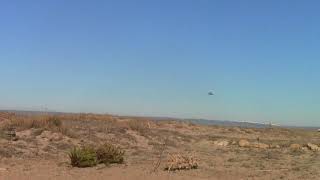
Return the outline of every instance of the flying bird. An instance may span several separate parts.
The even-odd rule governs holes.
[[[215,95],[214,91],[209,91],[208,94],[210,96]]]

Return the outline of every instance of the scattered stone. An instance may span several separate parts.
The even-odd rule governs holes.
[[[242,139],[243,140],[240,140],[238,144],[239,144],[240,147],[246,147],[250,146],[250,142],[246,140]]]
[[[244,129],[243,131],[248,134],[254,134],[256,132],[252,129]]]
[[[16,136],[17,136],[23,139],[30,138],[31,137],[34,130],[35,129],[27,129],[29,130],[25,130],[16,132]]]
[[[105,164],[98,164],[96,167],[97,170],[99,170],[103,169],[107,167]]]
[[[43,131],[39,137],[43,139],[48,139],[50,141],[58,141],[63,139],[62,135],[61,134],[49,131],[45,130],[47,131]]]
[[[320,149],[317,145],[310,143],[308,143],[307,146],[310,150],[315,151],[320,151]]]
[[[295,150],[301,149],[303,147],[299,144],[291,144],[290,147],[290,149]]]
[[[252,146],[256,148],[266,149],[270,147],[268,144],[260,143],[254,143]]]
[[[6,168],[0,168],[0,171],[8,171],[8,169]]]
[[[225,140],[216,140],[218,141],[214,141],[213,144],[219,146],[228,146],[229,145],[229,141]]]
[[[281,148],[280,145],[270,145],[270,148],[279,149]]]

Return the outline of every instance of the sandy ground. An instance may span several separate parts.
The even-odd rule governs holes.
[[[50,179],[54,180],[71,179],[79,180],[86,179],[103,179],[132,180],[154,179],[158,180],[165,179],[179,180],[190,179],[312,179],[320,179],[320,134],[314,131],[298,129],[269,128],[261,129],[230,127],[206,126],[174,121],[155,121],[148,119],[92,115],[84,115],[80,117],[73,115],[65,115],[60,118],[63,123],[58,128],[50,128],[44,125],[27,124],[34,117],[28,118],[21,123],[14,123],[9,121],[10,117],[5,117],[0,123],[2,127],[2,136],[0,136],[0,180],[37,180]],[[77,168],[70,165],[68,153],[72,147],[86,145],[96,146],[105,142],[112,143],[121,147],[126,151],[124,164],[100,165],[88,168]],[[167,159],[173,153],[186,154],[192,154],[197,157],[198,169],[185,170],[169,172],[163,169],[168,166]],[[5,137],[6,127],[8,121],[15,126],[16,139]],[[155,165],[160,162],[159,168]]]

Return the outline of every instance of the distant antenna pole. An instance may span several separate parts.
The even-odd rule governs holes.
[[[46,105],[43,105],[41,109],[42,109],[44,115],[46,115],[48,112],[48,107],[47,109]]]

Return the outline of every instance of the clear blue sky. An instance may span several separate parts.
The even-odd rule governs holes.
[[[78,0],[50,0],[16,1],[6,0],[0,2],[0,108],[37,109],[43,106],[58,111],[114,113],[119,114],[166,116],[264,122],[270,122],[294,125],[320,125],[320,22],[320,1],[271,0],[267,1],[209,0],[143,0],[84,1]],[[215,89],[216,96],[207,96],[209,89]]]

